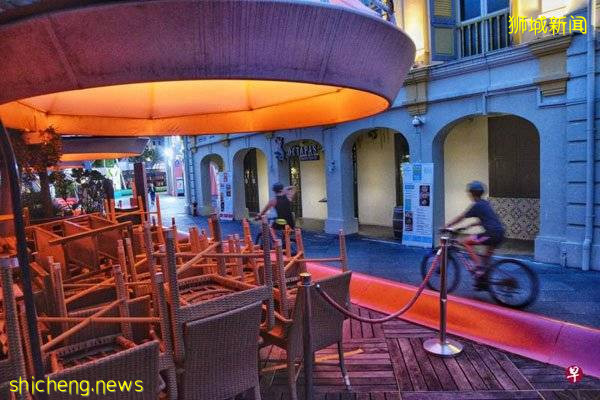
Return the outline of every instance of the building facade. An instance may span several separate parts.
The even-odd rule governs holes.
[[[588,71],[591,59],[597,60],[597,42],[588,42],[592,21],[586,18],[588,34],[576,32],[554,35],[526,31],[510,35],[509,31],[516,18],[565,18],[568,29],[570,19],[587,15],[586,3],[566,0],[538,1],[518,0],[396,0],[394,4],[393,18],[413,39],[417,48],[417,59],[394,103],[388,111],[372,117],[337,125],[284,131],[184,138],[186,165],[186,195],[190,206],[195,203],[201,213],[211,212],[210,169],[232,172],[233,178],[234,215],[240,219],[261,209],[268,201],[271,185],[276,182],[294,184],[300,189],[293,210],[304,220],[317,223],[327,232],[357,232],[361,226],[391,227],[394,208],[403,204],[401,166],[402,162],[432,162],[434,166],[434,226],[439,226],[465,209],[470,204],[464,188],[467,182],[476,179],[488,184],[490,198],[505,223],[509,238],[533,242],[536,260],[581,268],[600,269],[600,223],[593,216],[600,207],[600,186],[595,183],[597,137],[595,131],[598,101],[596,94],[598,68]]]

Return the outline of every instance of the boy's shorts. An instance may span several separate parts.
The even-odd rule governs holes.
[[[504,235],[494,234],[492,234],[488,232],[482,232],[484,233],[477,234],[477,238],[481,240],[480,244],[484,245],[497,247],[498,246],[504,241]]]

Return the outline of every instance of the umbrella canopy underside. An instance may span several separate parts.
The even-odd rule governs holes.
[[[267,1],[239,0],[205,1],[163,0],[139,2],[99,2],[83,7],[69,7],[6,21],[0,28],[0,77],[0,116],[7,127],[35,131],[52,125],[62,134],[119,135],[139,135],[204,134],[266,131],[341,123],[373,115],[387,109],[397,94],[414,59],[415,45],[401,30],[375,15],[357,0],[338,0],[335,4],[310,1]]]

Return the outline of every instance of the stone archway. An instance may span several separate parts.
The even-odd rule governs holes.
[[[278,151],[280,178],[281,183],[292,185],[296,187],[296,195],[292,203],[293,212],[296,218],[303,226],[315,230],[321,230],[328,214],[325,155],[322,143],[312,138],[303,138],[285,142],[283,140]]]
[[[388,128],[375,127],[356,131],[345,139],[341,149],[341,169],[348,172],[342,175],[342,196],[346,199],[345,206],[346,213],[350,211],[358,223],[360,231],[366,234],[388,236],[393,235],[392,230],[394,208],[403,204],[401,164],[409,161],[409,145],[405,136],[396,130]]]
[[[465,210],[470,202],[464,187],[469,181],[478,180],[487,185],[489,200],[502,220],[506,228],[507,243],[506,248],[511,251],[520,251],[533,252],[533,244],[540,230],[540,145],[539,132],[533,123],[521,117],[505,114],[465,117],[453,122],[444,129],[438,144],[438,159],[442,161],[438,175],[441,179],[438,183],[438,199],[441,205],[442,221],[447,221]]]
[[[267,162],[267,157],[263,151],[254,147],[242,149],[236,152],[233,158],[234,212],[235,219],[243,219],[259,212],[267,204],[269,197],[269,182]]]
[[[218,198],[218,185],[216,181],[216,173],[224,171],[225,164],[223,159],[220,155],[213,153],[214,154],[209,154],[203,157],[200,163],[201,185],[203,202],[200,211],[200,215],[208,215],[214,212],[217,207],[215,203],[215,197]]]

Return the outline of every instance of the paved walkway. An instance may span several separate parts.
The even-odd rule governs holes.
[[[594,271],[585,272],[571,268],[564,268],[558,265],[539,263],[526,256],[519,256],[537,271],[540,281],[540,295],[536,303],[530,306],[527,311],[550,317],[575,323],[600,328],[600,272]],[[420,262],[427,250],[403,246],[400,242],[370,238],[358,235],[350,235],[346,238],[350,269],[363,273],[401,282],[417,285],[422,281],[419,269]],[[185,201],[183,197],[178,198],[167,196],[160,196],[165,225],[170,217],[176,217],[179,230],[186,230],[190,226],[196,225],[203,228],[207,228],[207,219],[203,217],[192,217],[185,213]],[[312,232],[305,232],[303,236],[307,255],[312,258],[330,257],[338,255],[338,244],[336,235]],[[490,296],[485,292],[476,292],[471,289],[471,282],[465,278],[454,294],[492,303]],[[241,224],[237,221],[221,223],[224,234],[241,233]]]

